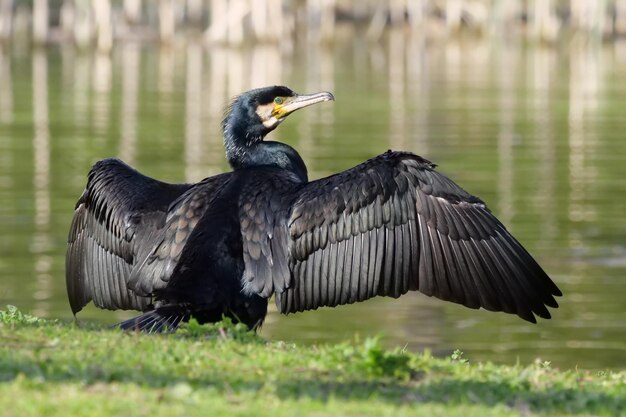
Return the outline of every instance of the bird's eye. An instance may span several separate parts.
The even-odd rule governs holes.
[[[279,97],[276,97],[274,100],[275,103],[277,104],[281,104],[283,103],[283,99]]]

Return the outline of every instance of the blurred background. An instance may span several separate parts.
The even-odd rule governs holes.
[[[483,199],[545,268],[565,293],[552,319],[533,326],[512,316],[471,310],[416,294],[283,317],[273,307],[260,334],[269,339],[306,344],[381,335],[384,344],[446,355],[458,347],[470,359],[525,364],[539,357],[561,367],[626,368],[626,43],[626,0],[357,0],[73,0],[0,0],[0,306],[10,304],[42,317],[71,319],[64,283],[64,257],[66,238],[75,202],[82,191],[90,165],[100,159],[115,155],[148,175],[172,182],[196,181],[226,169],[220,127],[224,108],[232,96],[254,87],[283,83],[298,92],[333,91],[337,102],[315,106],[293,116],[271,135],[299,149],[314,179],[346,169],[390,148],[412,151],[438,163],[440,170]],[[100,311],[89,306],[79,318],[113,324],[133,313]]]

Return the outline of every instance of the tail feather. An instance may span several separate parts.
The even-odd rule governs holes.
[[[181,322],[189,318],[189,313],[184,309],[179,306],[163,306],[146,312],[143,314],[121,322],[116,326],[124,330],[139,331],[149,333],[174,332]]]

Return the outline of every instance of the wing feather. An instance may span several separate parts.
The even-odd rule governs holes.
[[[416,230],[417,226],[416,219],[410,219],[408,223],[409,239],[411,245],[411,249],[409,255],[410,263],[409,278],[408,289],[414,291],[418,290],[419,284],[418,276],[419,272],[420,251],[419,240]]]
[[[349,304],[352,294],[350,285],[352,278],[352,266],[354,243],[355,239],[345,239],[345,253],[343,257],[344,268],[343,269],[343,276],[340,278],[343,284],[342,286],[340,304]],[[345,231],[348,232],[348,229]]]
[[[382,274],[383,280],[379,283],[382,287],[381,295],[386,295],[391,293],[392,279],[383,279],[387,277],[391,278],[393,273],[394,252],[395,238],[395,232],[393,228],[385,227],[385,241],[383,259],[383,270]]]
[[[362,285],[361,278],[361,268],[362,246],[362,234],[358,233],[352,240],[352,249],[353,255],[351,258],[351,278],[349,290],[350,297],[349,298],[350,302],[360,301],[359,294],[362,291],[361,286]],[[364,289],[366,289],[366,285],[363,285]],[[353,224],[357,224],[356,220]]]
[[[367,230],[360,235],[361,239],[361,246],[359,264],[361,268],[360,275],[360,280],[361,282],[358,288],[358,301],[362,301],[370,298],[369,292],[371,287],[370,284],[370,263],[370,256],[371,249],[375,246],[370,243],[371,234],[371,230]]]
[[[342,304],[342,285],[344,281],[344,262],[347,244],[347,240],[343,240],[338,243],[337,250],[336,264],[335,275],[335,295],[331,304],[329,305],[334,306]],[[299,282],[295,285],[301,285]]]
[[[467,269],[466,277],[472,277],[472,282],[468,285],[476,287],[476,292],[480,299],[480,306],[490,311],[503,311],[500,300],[493,285],[487,278],[472,252],[468,247],[468,240],[462,240],[453,242],[455,253],[459,253],[459,260],[461,256]]]
[[[435,272],[433,265],[434,258],[432,252],[432,247],[428,240],[428,227],[424,218],[425,217],[418,213],[418,229],[421,252],[420,251],[418,282],[418,290],[423,293],[429,296],[432,296],[438,293]]]
[[[392,282],[393,282],[393,289],[390,296],[397,297],[403,294],[402,285],[404,279],[402,274],[404,270],[403,265],[403,229],[401,225],[394,227],[395,242],[394,243],[394,254],[393,258],[394,262],[393,269],[394,270]]]
[[[388,152],[345,172],[292,189],[282,208],[289,218],[283,225],[289,238],[286,244],[291,278],[289,285],[273,278],[279,310],[284,313],[351,303],[378,295],[398,297],[410,290],[418,290],[428,295],[462,304],[471,308],[479,308],[516,314],[529,321],[535,321],[534,314],[549,318],[546,306],[557,306],[554,296],[561,294],[558,288],[536,262],[491,213],[481,200],[471,195],[434,169],[434,164],[413,154]]]
[[[436,234],[436,238],[442,250],[442,265],[443,274],[446,276],[453,299],[450,301],[466,305],[471,304],[466,302],[466,291],[461,282],[457,279],[458,275],[454,258],[452,256],[452,251],[449,245],[448,236],[444,234],[438,229],[432,232]]]
[[[328,267],[328,286],[327,299],[330,305],[336,305],[335,301],[337,296],[337,264],[339,244],[335,242],[330,244],[327,248],[328,256],[327,254],[329,266]]]
[[[138,296],[127,285],[132,267],[137,261],[138,254],[150,243],[147,237],[162,225],[169,204],[188,189],[188,184],[175,185],[164,183],[145,176],[117,159],[106,159],[96,163],[90,171],[86,187],[77,204],[68,239],[68,247],[66,255],[66,281],[68,296],[73,313],[77,314],[91,299],[98,307],[110,309],[144,309],[151,301],[149,297]]]

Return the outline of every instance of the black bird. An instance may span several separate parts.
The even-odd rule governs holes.
[[[254,329],[264,321],[269,297],[274,294],[279,312],[288,313],[357,302],[379,295],[397,297],[412,290],[469,307],[512,313],[533,323],[536,316],[551,318],[546,306],[559,307],[554,297],[562,293],[526,250],[492,214],[483,202],[437,172],[433,163],[412,153],[389,151],[341,173],[309,182],[303,158],[289,145],[263,139],[296,109],[335,99],[329,92],[301,96],[286,87],[278,86],[247,91],[233,101],[222,124],[226,154],[233,171],[207,178],[196,184],[169,184],[144,176],[119,160],[106,159],[96,163],[89,173],[87,185],[77,204],[69,235],[66,262],[66,278],[69,300],[74,315],[91,300],[98,308],[142,310],[144,314],[119,324],[121,328],[151,331],[172,330],[192,316],[201,322],[217,322],[225,315]]]

